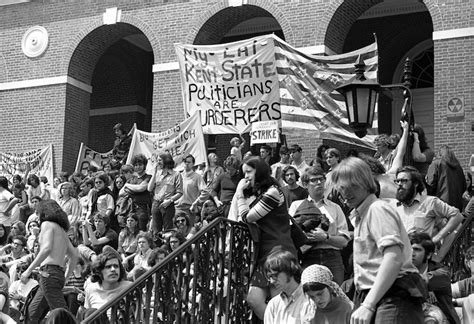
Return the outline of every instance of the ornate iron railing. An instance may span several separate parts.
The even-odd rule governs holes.
[[[464,269],[465,251],[472,245],[472,225],[473,215],[464,215],[465,217],[463,221],[445,240],[439,251],[434,255],[432,259],[437,262],[441,262],[447,266],[448,266],[451,271],[451,276],[455,281],[457,278]]]
[[[82,323],[93,323],[106,313],[112,323],[248,323],[251,316],[251,311],[245,300],[248,289],[254,250],[250,234],[246,225],[222,218],[218,218],[206,227],[202,229],[192,238],[181,246],[140,278],[128,289],[86,318]]]

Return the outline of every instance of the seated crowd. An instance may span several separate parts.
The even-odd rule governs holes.
[[[192,154],[183,159],[182,171],[177,171],[173,157],[167,152],[160,154],[150,174],[146,172],[149,161],[143,154],[133,156],[131,165],[116,162],[103,164],[102,171],[91,165],[87,174],[60,172],[51,187],[46,178],[27,173],[24,177],[15,174],[10,183],[0,175],[0,320],[9,323],[28,321],[35,294],[44,274],[42,268],[30,269],[42,248],[40,241],[45,205],[54,200],[66,218],[67,236],[78,256],[62,289],[69,314],[57,311],[45,294],[45,312],[39,316],[53,323],[68,323],[66,317],[85,318],[166,257],[218,216],[259,225],[263,243],[267,234],[274,235],[271,222],[284,214],[283,220],[302,234],[302,239],[266,247],[265,252],[261,251],[247,300],[254,313],[254,322],[277,323],[464,323],[474,315],[474,246],[465,252],[465,274],[458,274],[459,281],[452,283],[452,271],[432,258],[450,234],[456,231],[464,220],[474,214],[474,203],[471,174],[464,174],[450,147],[442,146],[437,156],[427,145],[422,129],[418,126],[411,135],[404,123],[402,136],[379,135],[374,143],[378,149],[374,157],[352,151],[345,156],[337,149],[323,145],[318,148],[316,158],[307,163],[298,144],[280,147],[278,161],[272,161],[271,146],[262,145],[259,157],[241,153],[246,141],[236,137],[231,140],[231,153],[220,166],[216,153],[209,154],[207,167],[198,167]],[[413,137],[413,166],[402,165],[409,136]]]

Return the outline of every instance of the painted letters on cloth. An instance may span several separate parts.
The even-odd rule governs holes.
[[[93,150],[85,145],[86,144],[81,143],[80,149],[78,154],[78,158],[76,163],[76,167],[75,171],[83,173],[85,175],[87,175],[88,168],[90,165],[95,166],[99,170],[103,169],[104,164],[109,163],[112,157],[112,149],[108,152],[104,153],[100,153]]]
[[[196,111],[200,111],[204,134],[239,133],[249,132],[251,123],[256,121],[281,120],[279,90],[275,63],[273,38],[269,35],[226,44],[216,45],[194,45],[174,44],[180,66],[183,100],[186,117],[193,115]]]
[[[159,155],[166,152],[170,153],[174,160],[177,168],[180,166],[184,157],[190,154],[194,156],[196,165],[203,163],[207,161],[204,139],[199,112],[174,127],[163,132],[157,133],[148,133],[137,129],[133,135],[132,141],[129,152],[127,163],[130,164],[132,157],[137,154],[143,154],[147,157],[149,161],[147,165],[147,173],[152,174]]]
[[[48,180],[48,183],[52,183],[53,179],[53,160],[52,145],[48,145],[47,147],[20,153],[10,153],[0,152],[0,175],[6,177],[11,182],[12,175],[18,174],[23,177],[25,175],[27,163],[29,165],[30,169],[29,173],[39,176],[46,176]]]

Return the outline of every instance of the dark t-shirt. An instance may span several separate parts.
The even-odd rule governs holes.
[[[281,188],[282,191],[285,197],[287,208],[289,208],[289,207],[293,201],[300,200],[304,199],[308,197],[308,193],[306,189],[300,186],[294,189],[291,189],[287,186]]]
[[[96,254],[100,254],[101,253],[104,246],[108,245],[115,249],[116,251],[118,248],[118,235],[115,231],[111,229],[107,229],[107,230],[102,236],[99,231],[95,231],[96,238],[99,239],[103,237],[109,238],[109,242],[108,242],[104,244],[92,245],[93,250]]]
[[[147,205],[151,205],[151,197],[150,192],[146,189],[142,192],[133,192],[133,193],[129,195],[136,204],[140,206]],[[148,181],[150,180],[152,176],[146,173],[139,177],[134,175],[131,179],[129,179],[128,183],[133,184],[140,184],[144,181]]]

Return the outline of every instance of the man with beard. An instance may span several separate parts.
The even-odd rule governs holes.
[[[308,197],[308,191],[297,183],[300,177],[299,173],[295,166],[289,165],[283,169],[282,177],[287,185],[281,188],[284,195],[287,207],[290,207],[293,201],[300,200],[304,199]]]
[[[438,244],[463,221],[463,217],[458,209],[449,205],[438,198],[427,195],[424,191],[425,188],[422,176],[418,170],[411,166],[406,166],[398,169],[394,182],[398,185],[396,196],[397,201],[393,202],[394,206],[399,214],[408,233],[416,231],[428,233],[435,244]],[[443,227],[442,223],[444,218],[448,218],[448,222]]]

